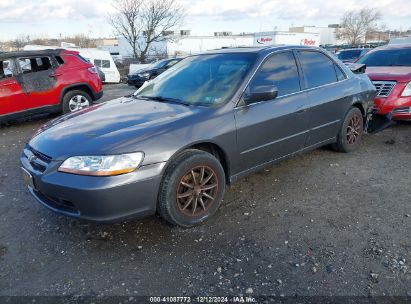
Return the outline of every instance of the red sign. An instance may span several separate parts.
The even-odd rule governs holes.
[[[303,39],[302,42],[303,45],[314,46],[316,42],[315,40],[311,39]]]
[[[272,42],[273,39],[269,37],[261,37],[263,38],[258,38],[257,41],[257,43],[262,44],[269,43],[267,42]]]

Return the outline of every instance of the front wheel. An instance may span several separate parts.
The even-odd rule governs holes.
[[[221,204],[224,195],[225,187],[225,174],[222,166],[218,160],[212,154],[198,150],[187,150],[178,155],[170,164],[166,171],[161,184],[160,189],[158,205],[158,211],[162,217],[172,224],[184,227],[191,227],[201,223],[216,213]]]
[[[354,107],[347,113],[341,128],[337,136],[337,143],[334,144],[334,149],[337,151],[346,153],[351,152],[358,149],[362,139],[364,128],[363,120],[363,116],[361,111],[358,108]]]

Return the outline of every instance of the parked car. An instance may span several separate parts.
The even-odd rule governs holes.
[[[79,110],[90,105],[94,101],[98,100],[103,94],[101,81],[94,66],[81,58],[77,52],[62,50],[48,50],[44,51],[29,51],[6,53],[0,54],[0,121],[4,121],[33,114],[44,113],[62,112],[67,113]]]
[[[269,46],[257,48],[223,49],[189,57],[144,86],[133,95],[102,104],[56,119],[40,128],[24,149],[21,159],[25,179],[32,195],[47,208],[72,217],[101,222],[114,222],[153,214],[157,211],[170,223],[186,227],[199,224],[214,214],[221,204],[226,184],[294,155],[332,143],[337,151],[350,152],[358,148],[361,142],[367,113],[373,105],[375,89],[368,77],[355,76],[348,68],[318,48],[298,46]]]
[[[100,68],[105,75],[105,83],[119,83],[121,79],[120,73],[109,51],[92,48],[73,48],[65,48],[66,50],[79,52],[80,56],[88,61],[94,65],[95,67]],[[23,50],[31,51],[35,51],[51,49],[59,49],[60,47],[51,46],[35,45],[26,45]]]
[[[342,62],[347,63],[354,62],[359,58],[366,54],[370,49],[366,48],[358,48],[356,49],[345,49],[341,50],[336,53],[337,58],[341,60]]]
[[[375,49],[359,59],[357,63],[366,64],[366,72],[377,89],[377,96],[375,100],[375,104],[378,114],[384,115],[392,113],[392,118],[396,120],[411,120],[411,45],[389,45]]]
[[[128,75],[128,79],[127,81],[128,85],[137,87],[138,88],[142,86],[146,81],[153,79],[183,59],[181,58],[173,58],[171,59],[167,59],[161,60],[153,64],[146,68],[137,71],[133,73]]]

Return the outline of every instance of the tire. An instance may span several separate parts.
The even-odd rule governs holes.
[[[166,170],[162,181],[160,187],[158,203],[158,211],[163,218],[171,224],[186,228],[200,224],[215,214],[221,204],[224,195],[225,187],[225,174],[222,166],[218,159],[211,154],[200,150],[186,150],[174,158]]]
[[[92,99],[89,94],[84,91],[80,90],[73,90],[66,93],[65,94],[63,98],[63,106],[62,104],[64,114],[71,113],[87,107],[91,105],[92,103]],[[76,99],[77,96],[79,98],[77,102],[78,103],[82,104],[81,108],[80,105],[76,108],[73,107],[73,102],[76,102],[72,99]],[[81,102],[80,100],[81,97]]]
[[[337,136],[337,142],[333,146],[334,149],[339,152],[348,153],[354,151],[359,148],[362,139],[364,128],[362,112],[356,107],[352,107],[348,112],[345,117],[344,121],[340,130]]]

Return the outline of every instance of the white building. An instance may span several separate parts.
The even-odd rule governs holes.
[[[337,39],[336,34],[337,29],[337,25],[331,25],[327,27],[306,26],[294,27],[290,27],[289,30],[290,32],[299,33],[315,33],[319,35],[320,36],[319,45],[334,45],[341,44],[344,42]]]
[[[294,32],[276,31],[274,32],[263,32],[254,34],[254,46],[265,45],[274,45],[278,44],[291,45],[320,46],[320,34],[316,33],[300,33]]]
[[[164,55],[171,57],[175,56],[188,55],[203,52],[209,50],[218,49],[224,47],[229,47],[252,46],[254,43],[254,35],[230,35],[228,36],[173,36],[169,41],[155,42],[153,44],[149,56]],[[133,57],[133,52],[131,47],[127,40],[123,37],[118,38],[119,44],[119,52],[124,58]]]

